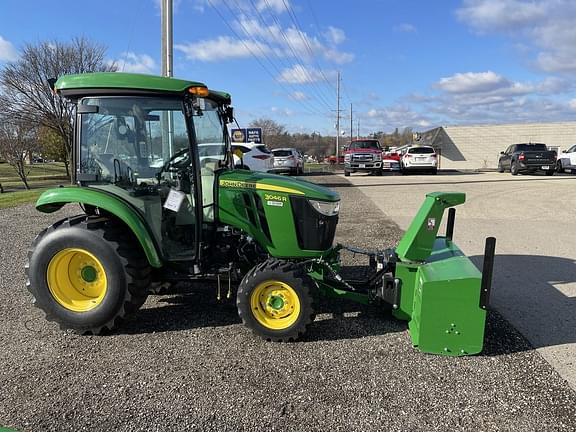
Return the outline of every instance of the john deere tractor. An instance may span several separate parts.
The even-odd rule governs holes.
[[[97,334],[116,328],[126,316],[135,312],[145,301],[149,293],[164,283],[212,278],[219,293],[222,284],[237,286],[237,307],[244,324],[266,340],[291,341],[301,337],[315,318],[314,306],[319,296],[332,296],[390,307],[394,316],[408,321],[413,344],[426,352],[448,355],[474,354],[481,351],[490,284],[494,243],[489,240],[483,276],[450,239],[455,216],[451,208],[447,236],[436,236],[445,209],[465,202],[461,193],[430,193],[408,231],[396,248],[383,251],[364,251],[333,244],[340,205],[339,195],[328,189],[302,180],[235,168],[226,125],[234,120],[230,94],[209,89],[202,83],[162,77],[120,73],[96,73],[64,76],[54,83],[54,92],[76,105],[73,158],[73,185],[46,191],[35,204],[39,212],[52,213],[70,203],[79,203],[83,214],[61,220],[40,233],[32,244],[26,269],[29,290],[48,319],[76,332]],[[367,255],[370,276],[363,280],[346,280],[341,275],[340,252],[343,248]]]

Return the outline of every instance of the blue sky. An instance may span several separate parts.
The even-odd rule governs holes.
[[[174,76],[206,82],[210,88],[231,92],[239,121],[243,127],[256,118],[270,118],[284,125],[291,132],[318,132],[324,135],[334,134],[337,72],[341,73],[342,128],[348,135],[350,102],[353,106],[355,133],[359,121],[361,134],[407,127],[420,131],[441,125],[573,120],[576,116],[576,98],[574,80],[576,67],[576,2],[569,0],[442,0],[361,0],[349,1],[305,0],[175,0],[174,29]],[[0,4],[0,64],[16,60],[23,44],[55,39],[65,41],[76,36],[84,36],[107,47],[109,61],[115,61],[121,70],[157,74],[160,69],[160,21],[159,0],[100,0],[93,2],[66,0],[47,2],[40,0],[3,0]]]

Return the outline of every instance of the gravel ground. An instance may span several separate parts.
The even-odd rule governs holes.
[[[24,282],[25,252],[37,231],[59,218],[79,212],[72,207],[53,215],[42,215],[29,206],[0,210],[1,266],[0,339],[0,425],[24,431],[66,430],[227,431],[283,430],[392,431],[472,430],[491,431],[576,431],[576,394],[507,322],[494,312],[489,315],[484,354],[475,357],[449,358],[422,354],[411,347],[405,324],[374,308],[345,303],[323,303],[321,312],[304,341],[288,344],[266,343],[256,338],[241,325],[232,299],[223,303],[216,302],[214,286],[206,284],[168,296],[155,296],[115,334],[104,336],[79,336],[65,332],[44,320],[42,312],[32,307]],[[345,179],[327,175],[313,179],[336,187],[342,195],[343,209],[337,235],[340,242],[360,247],[381,248],[394,245],[402,233],[356,188],[337,188]]]

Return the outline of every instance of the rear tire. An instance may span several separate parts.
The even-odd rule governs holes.
[[[137,310],[146,300],[150,284],[151,269],[138,241],[123,225],[109,219],[90,217],[83,215],[60,221],[43,231],[34,241],[28,253],[28,262],[26,266],[27,287],[33,296],[35,305],[45,312],[47,320],[57,322],[62,329],[71,329],[80,334],[90,333],[99,334],[116,328],[125,316]]]
[[[512,176],[518,175],[519,171],[519,170],[518,166],[516,162],[512,162],[510,168],[510,172]]]
[[[238,313],[244,324],[255,334],[268,341],[283,342],[295,341],[306,333],[308,326],[314,321],[315,315],[313,306],[314,302],[311,290],[314,284],[301,267],[290,262],[274,259],[270,259],[251,269],[245,276],[239,286],[237,294],[237,303]]]
[[[433,175],[437,175],[438,171],[437,168],[435,168],[431,170],[431,174]]]

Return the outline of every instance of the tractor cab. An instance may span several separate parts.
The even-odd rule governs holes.
[[[95,189],[121,198],[135,208],[144,218],[165,259],[171,261],[193,261],[198,253],[203,229],[209,229],[214,220],[215,184],[217,172],[231,166],[232,160],[226,122],[233,120],[229,94],[209,90],[204,84],[171,79],[111,73],[113,74],[91,74],[65,77],[56,83],[56,89],[63,96],[74,100],[77,104],[75,155],[75,182],[81,186]],[[122,81],[139,79],[139,85],[122,88]]]

